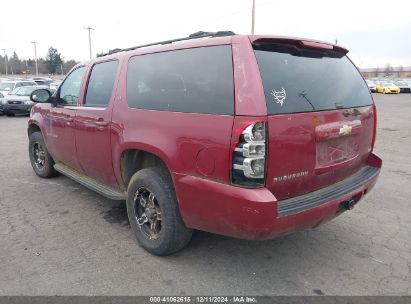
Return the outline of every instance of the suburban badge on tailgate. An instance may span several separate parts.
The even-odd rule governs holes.
[[[303,172],[298,172],[282,176],[274,177],[273,179],[273,183],[281,182],[283,181],[292,180],[298,178],[303,177],[308,175],[308,171],[301,171]]]

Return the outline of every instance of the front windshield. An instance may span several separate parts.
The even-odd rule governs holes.
[[[16,88],[10,92],[9,95],[16,95],[16,94],[20,89],[21,88]]]
[[[14,85],[14,83],[7,82],[4,82],[0,83],[0,90],[3,91],[11,91]]]
[[[28,87],[21,87],[23,88],[19,88],[17,91],[16,90],[14,95],[21,96],[30,96],[33,91],[37,89],[38,88]]]

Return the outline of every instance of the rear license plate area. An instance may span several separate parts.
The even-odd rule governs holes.
[[[327,166],[340,162],[348,160],[358,156],[359,150],[359,137],[357,133],[355,135],[338,138],[334,138],[326,141],[317,142],[316,147],[316,167],[320,167]]]

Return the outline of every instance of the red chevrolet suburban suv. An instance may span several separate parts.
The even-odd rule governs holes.
[[[276,36],[236,35],[231,32],[198,32],[187,37],[126,49],[114,49],[107,54],[73,67],[53,96],[46,90],[34,91],[30,99],[38,103],[32,109],[28,127],[30,161],[36,174],[45,178],[61,173],[111,199],[125,200],[131,227],[140,245],[153,254],[164,255],[174,253],[188,244],[194,229],[245,239],[267,239],[324,223],[354,206],[375,184],[383,162],[373,152],[376,134],[376,109],[366,83],[354,65],[346,55],[348,51],[340,46],[311,40]]]

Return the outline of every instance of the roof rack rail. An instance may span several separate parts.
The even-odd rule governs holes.
[[[96,57],[101,57],[109,55],[120,52],[127,51],[135,50],[136,49],[150,46],[159,45],[170,44],[176,42],[188,40],[200,38],[211,37],[217,37],[230,36],[235,35],[235,33],[231,31],[224,31],[210,32],[198,31],[198,32],[191,34],[187,37],[180,38],[162,41],[133,47],[128,48],[120,49],[119,48],[113,49],[106,53],[100,54]]]

